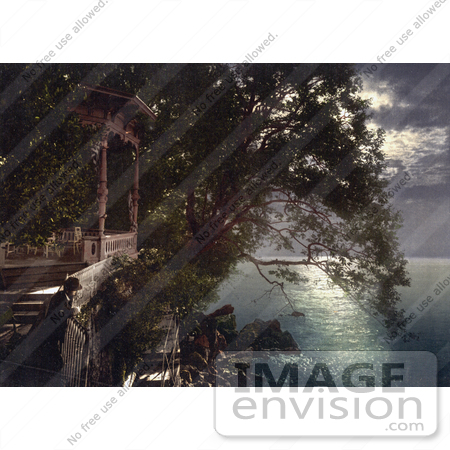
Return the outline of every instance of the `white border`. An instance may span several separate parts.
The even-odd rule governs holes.
[[[402,0],[392,1],[279,0],[275,2],[238,0],[226,1],[192,1],[163,0],[159,1],[109,0],[108,4],[94,20],[65,48],[59,52],[53,62],[235,62],[254,49],[270,33],[277,36],[276,40],[259,58],[258,62],[374,62],[411,24],[415,16],[428,8],[433,1]],[[151,389],[133,389],[109,414],[76,448],[136,449],[165,447],[189,449],[264,448],[274,449],[329,445],[337,449],[359,448],[432,449],[448,448],[450,428],[450,388],[439,388],[440,410],[438,432],[431,437],[414,439],[370,438],[225,438],[218,435],[213,428],[213,389],[203,388]],[[33,388],[21,389],[1,389],[2,397],[0,443],[1,449],[32,448],[36,449],[71,448],[62,446],[68,435],[117,388],[79,389]],[[97,2],[82,0],[75,2],[51,0],[17,0],[13,2],[2,2],[0,18],[0,62],[33,62],[44,57],[66,33],[70,32],[75,21],[85,16]],[[448,47],[450,28],[450,9],[446,3],[389,62],[450,62]]]

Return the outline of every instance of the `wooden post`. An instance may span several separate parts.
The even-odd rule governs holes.
[[[6,244],[1,244],[0,247],[0,268],[4,267],[6,262]]]
[[[101,147],[99,175],[98,199],[99,207],[99,233],[100,239],[104,234],[106,214],[107,193],[108,195],[107,182],[107,134],[102,137]]]
[[[130,231],[137,232],[138,209],[139,191],[139,146],[136,146],[136,156],[135,167],[133,187],[132,193],[133,211],[133,221],[131,225]]]

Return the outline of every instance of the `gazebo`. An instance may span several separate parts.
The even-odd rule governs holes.
[[[83,125],[96,125],[101,129],[102,137],[93,149],[98,170],[99,177],[97,194],[98,202],[98,229],[91,229],[81,230],[82,250],[82,262],[90,264],[103,260],[114,254],[121,253],[126,253],[132,257],[137,257],[137,224],[139,192],[139,164],[140,124],[136,117],[139,112],[156,121],[156,116],[151,110],[139,97],[105,87],[83,85],[80,87],[86,91],[86,99],[71,109],[78,114]],[[118,137],[125,143],[129,143],[134,147],[135,156],[133,185],[129,193],[129,207],[130,229],[126,231],[109,230],[105,229],[106,219],[106,208],[108,197],[108,143],[113,137]],[[65,229],[61,240],[72,241],[77,239],[75,230]]]

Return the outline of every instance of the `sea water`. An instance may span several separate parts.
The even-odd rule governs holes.
[[[275,288],[262,278],[253,263],[241,263],[238,269],[238,273],[232,276],[220,286],[219,292],[220,300],[209,307],[205,313],[209,313],[226,304],[234,306],[238,331],[257,318],[265,321],[275,319],[279,321],[282,329],[290,332],[302,350],[319,351],[364,351],[385,350],[428,351],[437,355],[439,367],[439,385],[450,386],[450,259],[436,259],[412,258],[408,260],[407,270],[411,279],[411,286],[399,288],[401,302],[398,306],[406,311],[406,315],[415,318],[407,326],[407,331],[415,334],[417,338],[406,342],[402,339],[390,340],[388,332],[381,320],[374,317],[361,305],[339,287],[331,283],[325,273],[315,267],[298,266],[295,270],[308,280],[296,285],[284,282],[284,289],[290,300],[290,304],[279,288]],[[304,317],[291,316],[293,310],[303,313]],[[269,268],[265,267],[262,272],[273,279],[268,273]]]

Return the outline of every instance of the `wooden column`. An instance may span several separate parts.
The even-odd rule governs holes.
[[[4,267],[5,266],[6,256],[6,244],[1,244],[0,247],[0,268]]]
[[[108,190],[107,187],[107,146],[108,148],[107,140],[107,135],[104,135],[102,138],[100,154],[99,183],[98,190],[99,216],[99,233],[100,237],[104,235],[106,215],[106,207]]]
[[[131,226],[130,231],[137,232],[138,209],[139,191],[139,147],[137,144],[136,149],[136,155],[135,168],[133,186],[132,192],[133,212],[133,220]]]

